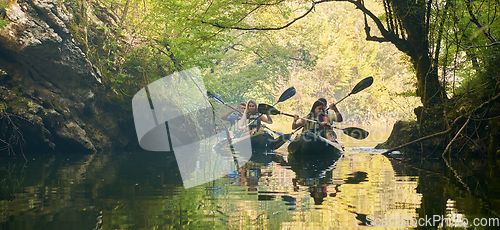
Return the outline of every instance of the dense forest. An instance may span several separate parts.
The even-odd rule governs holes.
[[[27,88],[19,86],[27,75],[42,74],[35,67],[24,72],[18,70],[12,59],[29,65],[30,61],[20,60],[28,56],[15,56],[16,50],[26,50],[37,45],[28,41],[12,45],[12,41],[24,36],[19,14],[25,11],[26,18],[41,21],[45,20],[62,39],[71,38],[89,61],[98,82],[91,92],[98,100],[80,110],[82,114],[108,114],[90,128],[85,128],[85,118],[74,118],[75,122],[67,123],[63,130],[39,125],[45,143],[53,148],[55,141],[66,137],[76,130],[82,134],[76,140],[87,149],[100,149],[93,146],[111,147],[117,145],[99,129],[102,123],[109,134],[122,129],[131,130],[130,99],[140,89],[162,77],[181,70],[197,67],[201,69],[206,87],[234,105],[249,99],[270,103],[286,88],[294,86],[298,92],[295,97],[279,105],[282,110],[305,114],[316,97],[323,97],[333,102],[346,95],[359,80],[372,75],[375,80],[374,85],[368,90],[348,99],[339,106],[349,124],[392,124],[398,119],[392,136],[401,136],[403,132],[405,138],[390,138],[384,147],[389,148],[412,141],[422,149],[430,149],[436,156],[453,149],[493,156],[497,155],[498,103],[498,39],[499,34],[498,3],[494,1],[368,1],[197,1],[139,1],[133,0],[111,1],[85,1],[44,4],[28,1],[3,3],[2,36],[2,92],[1,107],[2,120],[8,129],[2,129],[3,150],[9,151],[23,138],[21,130],[30,131],[21,120],[27,120],[41,108],[47,109]],[[51,107],[65,119],[64,106],[54,102]],[[132,143],[121,137],[118,146],[126,146]],[[64,26],[55,20],[53,15],[61,16]],[[24,136],[28,141],[37,139]],[[95,136],[104,137],[96,141]]]

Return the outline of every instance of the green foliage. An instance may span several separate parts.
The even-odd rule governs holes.
[[[474,104],[480,103],[479,99],[487,99],[493,96],[499,92],[498,86],[500,83],[500,49],[497,47],[493,47],[485,53],[489,58],[484,64],[484,69],[479,71],[476,73],[471,73],[470,75],[466,75],[461,82],[461,85],[455,90],[455,94],[459,97],[465,96],[471,99],[469,103]]]
[[[310,2],[284,2],[275,7],[276,1],[263,1],[269,5],[260,7],[227,0],[208,2],[199,0],[191,1],[108,1],[101,1],[94,13],[106,24],[99,24],[89,20],[89,55],[105,76],[103,82],[117,94],[132,95],[139,89],[159,78],[181,70],[197,66],[201,67],[206,88],[218,94],[227,102],[233,105],[255,98],[258,102],[273,103],[286,88],[293,85],[298,89],[298,95],[283,105],[293,110],[306,111],[317,97],[326,97],[329,101],[341,99],[361,79],[368,76],[374,76],[376,80],[372,90],[347,99],[342,108],[353,121],[365,117],[378,120],[381,116],[404,117],[416,103],[410,94],[414,87],[405,83],[413,81],[406,65],[400,62],[397,52],[379,44],[364,41],[363,20],[351,21],[344,19],[363,17],[351,5],[345,4],[337,8],[326,5],[317,5],[312,14],[285,29],[276,31],[245,31],[224,29],[217,26],[264,26],[268,27],[279,26],[309,10]],[[114,20],[105,22],[105,18]]]
[[[0,114],[2,114],[6,112],[7,110],[7,103],[4,101],[0,101]]]
[[[0,17],[0,29],[2,29],[7,25],[10,23],[6,20],[5,21],[5,16],[3,16],[3,13],[2,13],[2,17]],[[6,3],[2,3],[4,4],[0,5],[0,12],[4,12],[5,12],[6,8],[7,8],[7,4]]]
[[[443,74],[444,84],[447,88],[449,94],[454,94],[461,95],[466,92],[481,86],[483,80],[475,78],[481,76],[476,73],[485,67],[492,57],[491,48],[495,49],[491,44],[496,40],[500,39],[500,22],[495,14],[490,10],[498,7],[498,3],[491,1],[484,2],[474,1],[458,1],[448,5],[443,2],[442,3],[436,2],[435,7],[431,17],[430,34],[430,41],[431,47],[437,47],[438,43],[442,47],[437,57],[439,57],[439,68],[446,70]],[[442,40],[439,40],[438,33],[442,33]],[[473,21],[477,20],[478,25]],[[442,30],[440,28],[443,21]],[[470,3],[469,7],[466,2]]]

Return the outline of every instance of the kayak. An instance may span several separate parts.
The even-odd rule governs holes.
[[[253,134],[237,138],[229,139],[225,139],[214,146],[215,149],[225,148],[225,146],[230,146],[234,150],[246,150],[250,149],[254,152],[272,152],[271,146],[274,146],[276,141],[271,134],[266,131],[261,131]]]
[[[318,156],[325,155],[334,156],[334,160],[338,160],[343,154],[343,148],[338,142],[330,141],[325,138],[310,132],[305,132],[300,134],[289,144],[288,149],[289,154],[292,155],[298,156],[298,155],[307,157],[308,156]]]
[[[269,146],[273,143],[274,139],[272,135],[269,132],[265,131],[258,131],[260,132],[256,132],[253,134],[244,136],[239,138],[235,138],[231,140],[231,144],[235,149],[246,144],[243,143],[248,143],[248,139],[250,139],[251,143],[252,150],[258,150],[269,149],[271,148]]]

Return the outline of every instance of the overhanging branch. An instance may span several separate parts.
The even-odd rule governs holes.
[[[253,5],[264,6],[268,6],[277,5],[285,1],[286,0],[281,0],[279,1],[278,1],[274,3],[265,3],[249,2],[243,2],[240,4]]]
[[[406,41],[400,38],[393,32],[386,29],[383,24],[376,15],[375,15],[369,10],[365,7],[361,0],[337,0],[340,1],[346,1],[351,3],[355,5],[357,9],[361,10],[364,14],[368,15],[373,22],[374,22],[381,33],[383,37],[383,38],[372,36],[368,33],[367,36],[367,40],[371,41],[384,42],[390,42],[394,44],[398,49],[406,53],[409,51],[408,44],[407,46]],[[365,29],[365,31],[370,31]]]
[[[284,25],[283,26],[275,27],[248,27],[232,26],[228,26],[220,24],[216,22],[214,23],[212,22],[202,21],[202,23],[209,24],[218,28],[226,29],[245,30],[253,30],[268,31],[281,30],[286,28],[290,26],[296,22],[297,21],[303,18],[312,12],[312,11],[316,5],[325,2],[329,2],[333,0],[322,0],[320,1],[312,2],[312,6],[303,14]]]

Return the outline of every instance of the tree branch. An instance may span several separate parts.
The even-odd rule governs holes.
[[[465,1],[468,9],[468,12],[471,17],[470,21],[477,25],[478,29],[479,27],[483,33],[492,43],[496,43],[496,40],[485,30],[484,26],[480,24],[480,23],[473,13],[472,10],[471,3],[470,5],[470,0],[467,0]]]
[[[281,30],[286,28],[292,25],[292,24],[308,15],[314,8],[316,4],[319,4],[325,2],[329,2],[333,0],[320,0],[322,1],[312,2],[311,8],[305,12],[305,13],[298,17],[293,19],[293,20],[282,26],[276,27],[248,27],[232,26],[228,26],[222,25],[218,23],[214,23],[203,21],[202,22],[202,23],[209,24],[218,28],[226,29],[247,30],[253,30],[268,31]],[[257,6],[260,7],[261,5]]]
[[[394,151],[408,146],[419,142],[437,137],[448,133],[451,131],[451,128],[444,131],[437,133],[424,137],[420,138],[415,140],[398,146],[390,149],[381,154],[386,156],[390,153]]]
[[[243,2],[240,4],[253,5],[264,6],[268,6],[277,5],[285,1],[286,0],[281,0],[279,1],[278,1],[274,3],[261,3],[247,2]]]
[[[390,42],[394,44],[399,50],[405,53],[409,53],[411,51],[410,50],[406,41],[400,38],[393,32],[386,29],[383,24],[378,18],[376,15],[375,15],[363,5],[361,0],[334,0],[337,1],[344,1],[349,2],[353,4],[360,10],[371,18],[372,20],[377,26],[383,37],[383,38],[372,36],[368,34],[366,40],[370,41],[385,42]],[[370,31],[366,29],[365,29],[365,31]]]
[[[450,126],[450,128],[441,132],[440,132],[420,138],[410,142],[406,143],[390,149],[381,154],[386,156],[390,153],[394,151],[408,146],[419,142],[437,137],[448,133],[453,129],[451,127],[461,118],[463,118],[463,116],[460,116],[456,118]]]
[[[456,140],[458,136],[463,130],[467,125],[470,120],[470,116],[465,123],[461,128],[456,134],[453,139],[449,142],[442,154],[441,156],[444,158],[444,154],[445,156],[446,152],[448,152],[450,147],[455,140]]]
[[[447,0],[445,3],[444,11],[442,14],[441,22],[440,22],[439,26],[437,42],[436,48],[435,50],[434,61],[433,65],[437,67],[439,62],[439,58],[440,52],[441,42],[444,29],[444,25],[446,17],[448,13],[448,10],[450,3],[451,5],[450,0]]]

